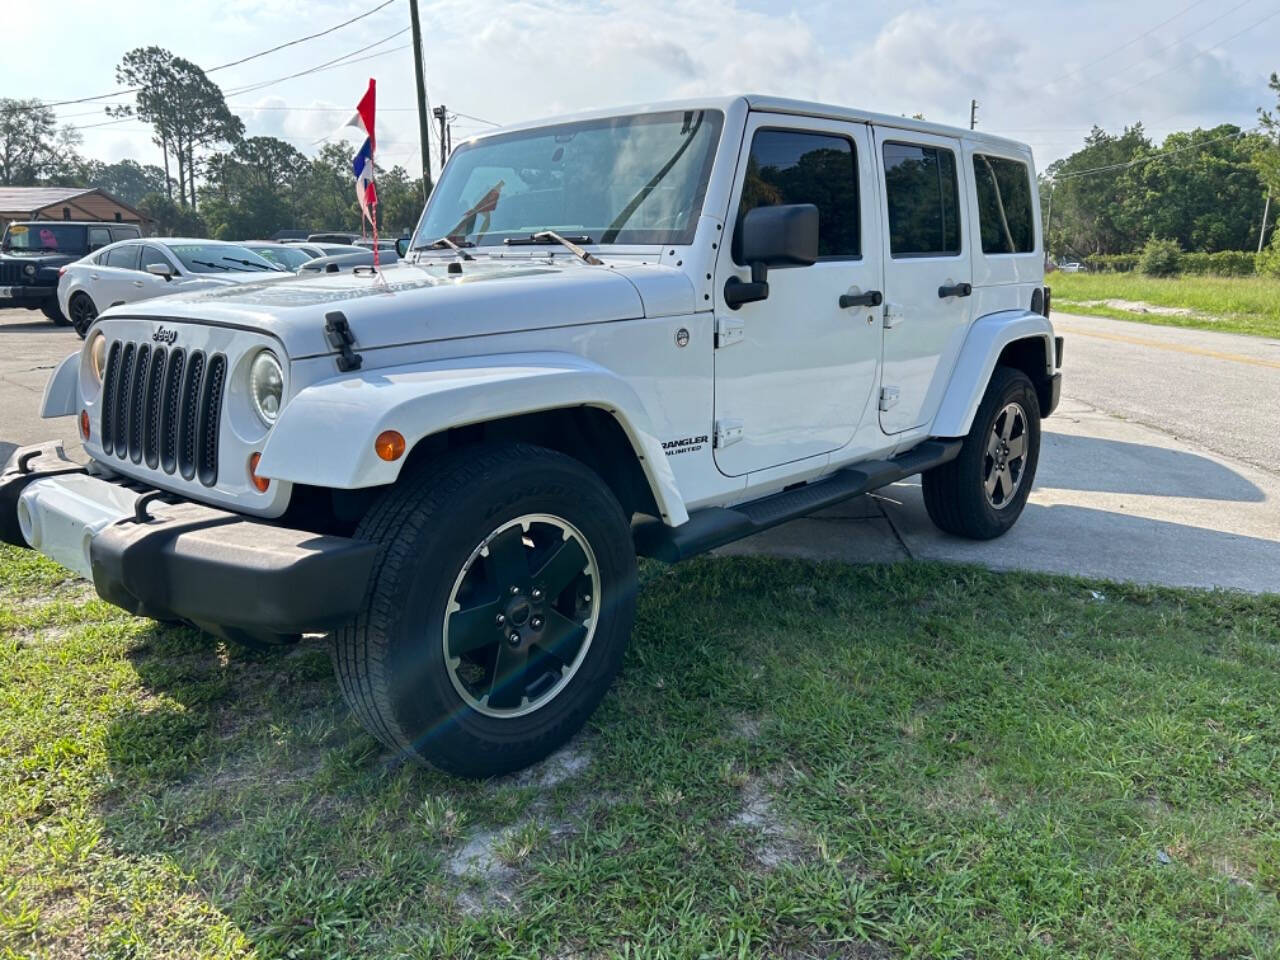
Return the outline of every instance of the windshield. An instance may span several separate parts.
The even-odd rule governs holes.
[[[74,254],[82,254],[86,252],[84,227],[41,223],[23,224],[16,223],[8,225],[0,245],[6,251],[56,251]]]
[[[723,120],[719,111],[696,110],[613,117],[509,133],[458,147],[432,194],[413,247],[424,248],[441,237],[482,246],[502,244],[506,239],[526,238],[539,231],[552,230],[578,242],[601,244],[664,244],[692,242]]]
[[[255,246],[248,248],[263,258],[284,268],[295,271],[304,263],[313,258],[305,250],[295,247],[287,247]]]
[[[246,247],[227,243],[205,243],[169,243],[168,248],[180,261],[187,270],[193,273],[213,273],[278,271],[277,267]]]

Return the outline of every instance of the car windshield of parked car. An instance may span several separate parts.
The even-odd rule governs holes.
[[[0,246],[6,252],[57,252],[73,254],[83,254],[87,252],[85,246],[85,228],[81,226],[70,226],[53,223],[19,224],[15,223],[8,226]]]
[[[528,239],[534,234],[549,229],[583,244],[666,244],[691,242],[701,209],[722,124],[722,113],[710,110],[687,110],[590,120],[497,135],[457,148],[433,192],[413,247],[423,249],[444,236],[458,244],[495,245]]]
[[[294,247],[278,247],[257,246],[249,248],[255,253],[271,262],[288,270],[295,271],[304,263],[313,258],[305,250]]]
[[[280,268],[247,248],[236,244],[222,243],[192,243],[168,244],[169,249],[190,273],[219,274],[241,272],[278,272]]]

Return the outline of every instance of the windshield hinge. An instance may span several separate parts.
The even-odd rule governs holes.
[[[723,348],[739,342],[745,339],[745,324],[742,319],[729,317],[716,317],[716,334],[715,347]]]

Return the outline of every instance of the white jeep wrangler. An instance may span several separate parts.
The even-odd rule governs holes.
[[[673,562],[918,473],[929,514],[944,531],[981,540],[1005,533],[1021,513],[1036,471],[1041,423],[1059,399],[1061,345],[1051,325],[1031,150],[997,137],[837,107],[751,96],[603,112],[503,130],[459,146],[442,174],[401,263],[384,271],[310,277],[162,298],[103,311],[81,351],[57,368],[44,395],[43,416],[76,416],[91,463],[81,468],[52,443],[18,450],[0,482],[0,539],[34,548],[92,579],[100,596],[138,615],[187,622],[229,640],[276,644],[330,629],[338,682],[360,721],[386,745],[459,774],[490,776],[542,758],[584,724],[619,668],[633,621],[637,553]]]

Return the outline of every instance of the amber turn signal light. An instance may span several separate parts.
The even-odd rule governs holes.
[[[404,454],[406,447],[405,439],[399,432],[392,430],[387,430],[378,435],[374,443],[374,449],[378,456],[385,461],[392,462],[399,459]]]
[[[261,454],[255,451],[249,459],[248,468],[251,482],[256,489],[260,492],[266,492],[270,484],[270,479],[258,476],[256,471],[261,458]]]
[[[83,440],[88,441],[90,437],[90,419],[87,410],[81,410],[79,417],[79,428]]]

